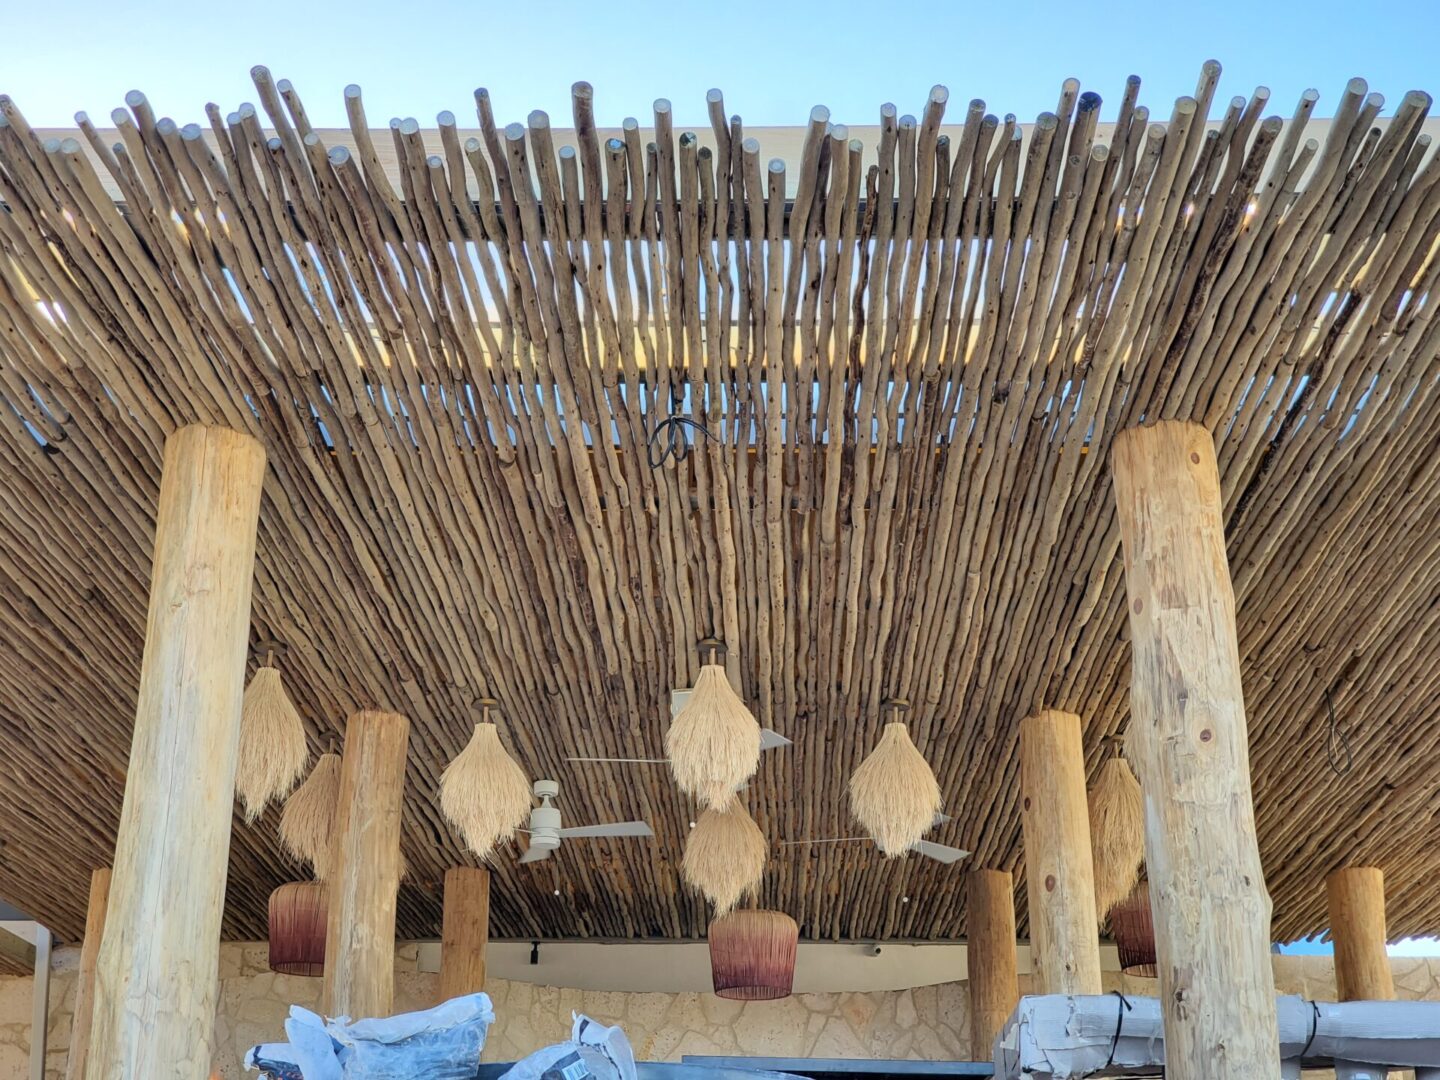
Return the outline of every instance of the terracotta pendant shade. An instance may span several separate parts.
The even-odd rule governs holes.
[[[746,1001],[773,1000],[788,997],[792,991],[798,943],[798,925],[791,917],[781,912],[749,909],[733,911],[711,923],[708,929],[714,991],[721,998]]]
[[[1117,945],[1121,969],[1125,974],[1147,978],[1158,978],[1156,947],[1147,881],[1141,881],[1126,898],[1112,908],[1109,915],[1112,931]]]
[[[326,887],[320,882],[292,882],[280,886],[272,892],[269,901],[269,968],[278,973],[311,977],[323,976],[326,947],[327,900]]]

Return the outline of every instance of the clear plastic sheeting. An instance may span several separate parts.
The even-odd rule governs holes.
[[[582,1014],[573,1014],[572,1040],[546,1047],[518,1061],[499,1080],[637,1080],[636,1062],[628,1039],[621,1028],[602,1025]]]
[[[1018,1080],[1022,1077],[1054,1078],[1161,1075],[1165,1063],[1163,1020],[1158,998],[1112,994],[1093,996],[1050,995],[1023,997],[995,1043],[995,1076],[1001,1080]],[[1358,1079],[1384,1075],[1384,1068],[1415,1068],[1419,1077],[1439,1076],[1440,1046],[1440,1002],[1313,1002],[1294,996],[1277,998],[1280,1058],[1285,1064],[1285,1076],[1298,1076],[1301,1060],[1306,1067],[1334,1067],[1338,1075]]]
[[[284,1027],[288,1043],[257,1045],[245,1056],[246,1069],[257,1069],[275,1080],[397,1080],[424,1076],[429,1080],[473,1080],[494,1012],[490,999],[483,992],[454,998],[432,1009],[351,1023],[345,1016],[329,1021],[299,1006],[293,1006]]]

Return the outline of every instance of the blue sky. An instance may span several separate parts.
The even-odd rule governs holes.
[[[78,108],[103,123],[132,87],[144,90],[160,114],[203,123],[203,103],[213,99],[227,111],[255,96],[247,72],[256,62],[295,82],[314,124],[343,126],[342,87],[360,83],[372,124],[411,114],[427,124],[446,107],[465,124],[473,120],[472,90],[489,86],[502,124],[541,107],[568,126],[570,83],[582,78],[596,85],[599,122],[612,125],[628,114],[647,118],[654,97],[669,97],[681,127],[705,125],[704,91],[715,85],[725,91],[727,108],[752,125],[803,123],[812,105],[826,104],[838,122],[872,123],[882,101],[917,113],[932,83],[949,86],[956,120],[972,96],[985,99],[991,111],[1028,120],[1054,104],[1061,79],[1073,75],[1106,99],[1103,117],[1113,116],[1127,73],[1143,77],[1141,100],[1160,113],[1179,94],[1192,92],[1201,62],[1212,57],[1223,62],[1220,102],[1263,83],[1272,89],[1271,110],[1288,115],[1302,90],[1313,85],[1322,92],[1316,116],[1329,115],[1347,78],[1360,74],[1393,105],[1406,90],[1440,88],[1433,47],[1440,29],[1440,2],[1404,0],[1369,10],[1362,4],[1315,0],[1300,7],[1222,0],[1194,6],[1134,0],[1086,5],[1045,0],[992,0],[984,4],[911,2],[799,4],[773,0],[691,5],[681,0],[605,3],[465,3],[460,0],[353,0],[345,5],[276,0],[210,6],[189,0],[141,0],[118,7],[107,0],[61,0],[8,6],[0,84],[37,126],[67,125]]]
[[[1407,938],[1389,945],[1387,951],[1391,956],[1412,957],[1425,957],[1440,956],[1440,939],[1432,938]],[[1329,942],[1321,942],[1318,938],[1301,940],[1282,947],[1282,952],[1291,955],[1333,955],[1333,949]]]

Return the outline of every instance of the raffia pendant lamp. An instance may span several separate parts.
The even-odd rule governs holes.
[[[1111,909],[1110,916],[1112,930],[1117,946],[1121,970],[1128,975],[1149,978],[1158,978],[1157,955],[1152,913],[1150,903],[1148,881],[1140,881],[1130,894]]]
[[[316,878],[323,881],[329,877],[334,822],[338,807],[342,758],[332,750],[318,759],[308,778],[291,794],[282,811],[279,830],[280,842],[291,854],[309,864]]]
[[[1131,893],[1139,879],[1144,857],[1144,825],[1141,787],[1128,763],[1119,752],[1117,744],[1116,753],[1104,763],[1088,796],[1089,816],[1094,872],[1097,918],[1103,923],[1108,913]]]
[[[270,895],[268,909],[268,962],[271,970],[279,973],[311,977],[324,975],[327,923],[327,892],[324,884],[317,882],[293,882],[279,886]]]
[[[758,722],[732,687],[723,664],[725,648],[717,639],[705,639],[699,644],[703,663],[690,697],[671,723],[665,738],[666,751],[676,783],[683,792],[697,799],[705,807],[721,809],[758,769],[761,734]]]
[[[732,795],[725,809],[707,809],[702,812],[687,840],[681,866],[683,880],[704,895],[714,906],[717,918],[732,910],[745,896],[755,894],[762,882],[768,846],[763,834],[737,796]]]
[[[752,1001],[773,1000],[788,997],[792,991],[798,944],[798,926],[793,918],[781,912],[765,910],[736,910],[716,919],[710,925],[708,934],[714,992],[719,997],[733,1000]]]
[[[852,775],[849,786],[852,813],[886,855],[892,857],[907,853],[934,824],[942,802],[939,786],[932,768],[915,746],[901,717],[909,710],[908,701],[895,700],[885,704],[890,719],[878,744]]]
[[[275,654],[284,652],[283,643],[268,641],[259,645],[265,659],[243,694],[235,783],[236,794],[241,800],[247,822],[253,822],[271,801],[282,799],[290,792],[303,773],[309,756],[308,744],[302,720],[285,689],[278,669],[272,665]]]
[[[530,779],[501,743],[491,715],[498,712],[498,700],[487,698],[481,700],[481,718],[468,745],[445,769],[441,777],[440,805],[445,816],[461,834],[467,845],[481,859],[487,858],[498,844],[510,840],[528,819],[532,806],[532,791]]]

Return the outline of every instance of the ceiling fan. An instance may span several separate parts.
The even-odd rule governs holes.
[[[908,850],[947,865],[951,865],[968,856],[970,852],[946,845],[921,839]],[[782,841],[780,846],[805,846],[821,844],[860,842],[875,842],[869,837],[844,837],[806,840]],[[947,823],[952,819],[943,813],[938,813],[932,823],[931,828]]]
[[[559,782],[546,779],[534,781],[533,789],[534,796],[541,800],[541,805],[531,809],[528,831],[529,847],[517,862],[532,863],[549,858],[565,839],[625,837],[654,837],[653,829],[644,821],[636,821],[589,825],[565,828],[561,824],[561,812],[551,801],[559,797]]]
[[[659,757],[636,758],[571,756],[565,760],[574,763],[662,764],[667,763],[669,758]],[[791,740],[770,729],[761,729],[760,751],[777,749],[792,745]],[[689,688],[672,690],[671,705],[672,718],[684,706],[692,692]]]

